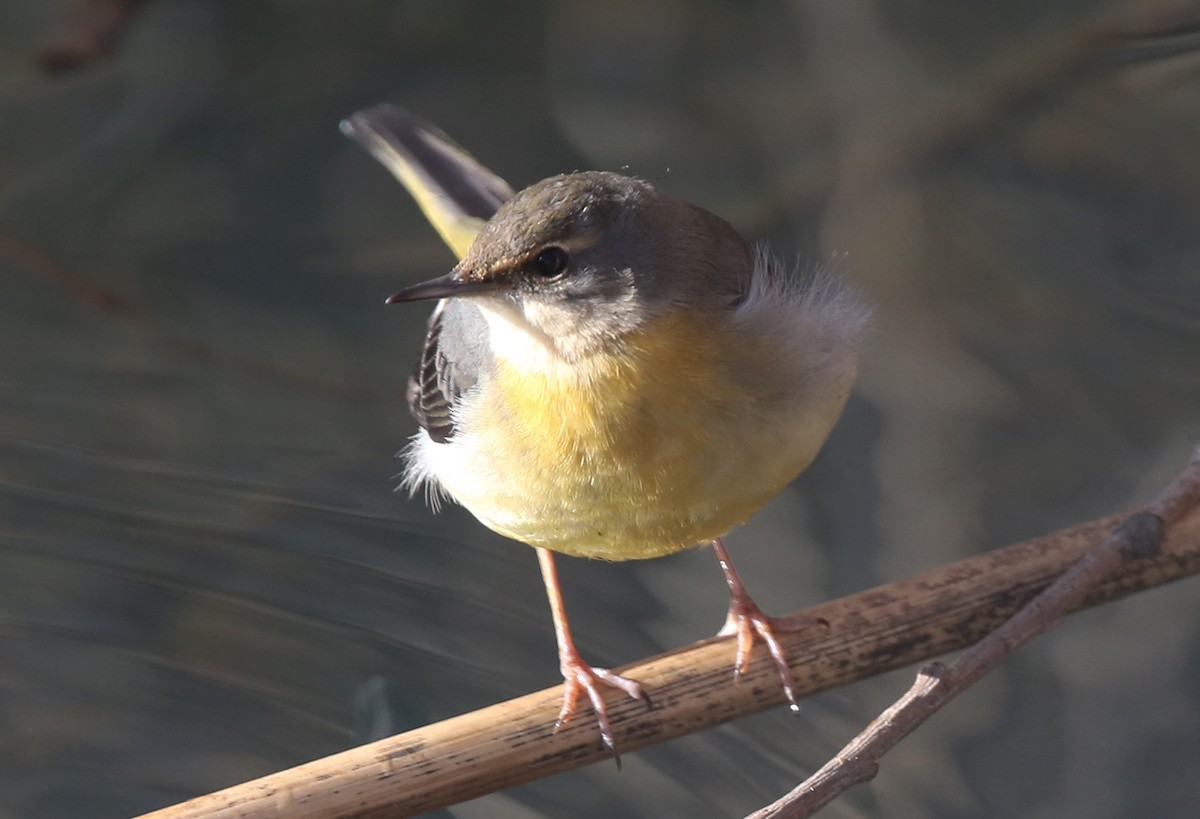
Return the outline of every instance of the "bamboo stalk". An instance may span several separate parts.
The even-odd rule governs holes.
[[[142,819],[265,819],[272,816],[293,819],[376,819],[412,816],[610,757],[602,746],[591,713],[584,709],[556,734],[553,727],[563,697],[560,685],[308,763],[145,815]],[[1106,538],[1123,517],[1113,516],[970,558],[915,577],[832,601],[804,612],[827,621],[830,627],[782,635],[801,695],[809,695],[965,647],[984,636],[1055,579],[1087,549]],[[732,684],[733,644],[729,638],[710,640],[619,669],[642,682],[653,700],[653,708],[615,694],[608,702],[618,750],[625,753],[778,705],[784,700],[775,667],[760,646],[740,683]],[[1172,529],[1159,556],[1126,564],[1083,602],[1086,607],[1200,572],[1200,513],[1192,513]]]

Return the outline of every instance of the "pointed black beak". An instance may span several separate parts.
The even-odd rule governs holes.
[[[465,297],[494,291],[503,286],[501,281],[492,278],[480,280],[462,279],[457,268],[448,274],[408,287],[388,297],[385,303],[390,304],[426,300]]]

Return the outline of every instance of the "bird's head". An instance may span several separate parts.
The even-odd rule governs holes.
[[[463,259],[449,274],[408,288],[390,297],[389,303],[427,299],[473,298],[492,324],[505,323],[528,334],[564,360],[576,360],[616,343],[622,336],[651,324],[657,317],[678,310],[714,311],[728,308],[745,295],[754,259],[751,249],[728,223],[707,211],[666,196],[644,181],[609,172],[585,172],[552,177],[530,186],[502,205],[478,236]]]

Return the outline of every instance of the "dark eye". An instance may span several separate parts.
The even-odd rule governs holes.
[[[568,254],[563,248],[556,246],[548,246],[540,251],[534,260],[533,266],[536,273],[543,277],[549,278],[557,276],[564,272],[568,264]]]

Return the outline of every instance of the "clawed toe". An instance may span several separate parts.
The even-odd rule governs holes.
[[[607,669],[592,667],[576,657],[562,662],[565,694],[562,707],[555,725],[555,731],[559,730],[573,715],[578,704],[580,693],[585,693],[595,713],[603,744],[607,749],[615,753],[616,749],[614,733],[607,712],[607,707],[601,691],[602,687],[617,688],[631,698],[641,700],[649,707],[651,703],[648,695],[637,681],[618,675]]]
[[[794,677],[791,671],[786,653],[775,633],[795,631],[816,627],[828,627],[828,621],[810,615],[798,614],[777,618],[766,616],[749,595],[733,567],[723,542],[718,538],[712,543],[731,593],[731,603],[725,623],[719,632],[719,636],[735,635],[737,645],[734,668],[735,683],[746,671],[756,637],[765,643],[777,669],[785,694],[793,710],[798,710],[798,695]]]

